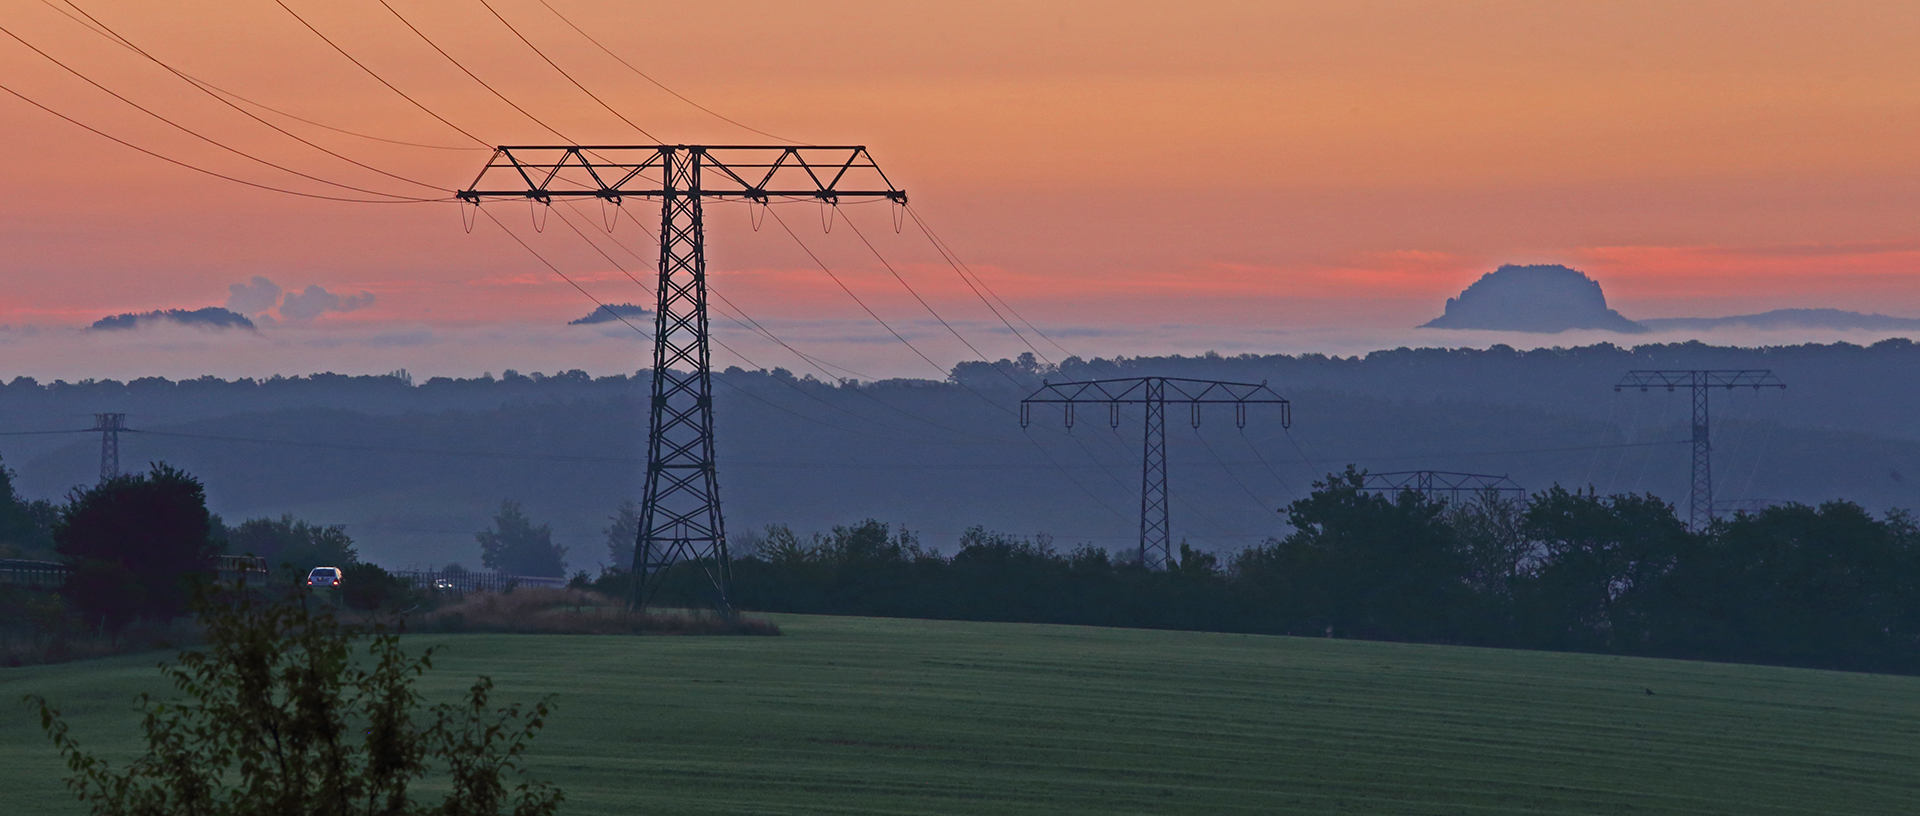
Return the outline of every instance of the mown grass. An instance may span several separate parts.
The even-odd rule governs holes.
[[[445,634],[551,634],[654,635],[777,635],[781,632],[776,624],[756,615],[723,616],[702,610],[657,609],[640,612],[629,611],[624,601],[597,592],[568,588],[523,588],[511,593],[476,592],[445,606],[407,618],[409,631]]]
[[[1307,639],[1029,625],[775,616],[785,638],[721,638],[500,635],[419,635],[449,647],[427,682],[433,695],[446,699],[478,672],[496,677],[501,700],[559,693],[559,713],[536,743],[536,766],[567,789],[569,814],[1044,813],[1726,813],[1914,813],[1920,806],[1920,678],[1608,657]],[[0,700],[41,692],[63,704],[81,737],[104,747],[131,748],[134,727],[126,702],[137,690],[159,690],[147,657],[0,670]],[[22,711],[0,715],[0,799],[9,813],[74,813],[60,786],[61,768]]]

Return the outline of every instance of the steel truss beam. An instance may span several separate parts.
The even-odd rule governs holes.
[[[1413,491],[1430,499],[1439,498],[1456,501],[1464,495],[1475,496],[1490,493],[1503,496],[1523,497],[1526,491],[1507,476],[1426,470],[1366,473],[1364,489],[1397,494],[1403,491]]]
[[[490,198],[530,199],[547,204],[554,198],[599,198],[617,204],[627,197],[672,197],[681,193],[670,184],[672,156],[697,154],[704,173],[702,198],[737,198],[764,203],[776,198],[811,199],[832,204],[843,198],[884,198],[904,204],[908,198],[882,174],[864,146],[562,146],[499,146],[470,187],[455,194],[471,204]]]
[[[695,563],[715,609],[729,615],[733,610],[730,561],[717,479],[702,201],[712,198],[738,198],[766,205],[775,199],[812,199],[831,205],[845,198],[884,198],[904,204],[907,195],[887,181],[864,147],[629,145],[499,146],[472,185],[456,196],[476,206],[487,200],[524,199],[547,205],[555,198],[595,198],[619,206],[627,197],[661,199],[660,247],[646,473],[633,566],[635,609],[650,605],[669,571],[679,563]]]
[[[1613,388],[1617,392],[1630,387],[1644,392],[1657,387],[1672,391],[1681,388],[1690,389],[1692,398],[1691,475],[1689,527],[1697,532],[1707,530],[1716,516],[1712,487],[1709,395],[1712,389],[1721,388],[1731,391],[1737,388],[1751,388],[1757,392],[1764,388],[1785,389],[1786,385],[1770,370],[1756,369],[1732,370],[1631,370]]]
[[[1029,427],[1032,404],[1062,404],[1065,426],[1072,428],[1077,404],[1107,404],[1110,427],[1119,427],[1119,405],[1144,404],[1143,451],[1139,561],[1150,568],[1164,568],[1173,563],[1165,432],[1166,403],[1187,403],[1190,408],[1190,424],[1200,428],[1202,404],[1229,404],[1235,406],[1235,427],[1246,427],[1248,405],[1267,404],[1280,406],[1282,428],[1291,426],[1290,403],[1262,383],[1257,384],[1163,377],[1142,377],[1045,384],[1020,403],[1020,427]]]

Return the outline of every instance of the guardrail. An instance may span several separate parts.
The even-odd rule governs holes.
[[[391,574],[409,582],[414,588],[439,589],[460,592],[488,591],[503,592],[516,587],[535,587],[564,588],[568,582],[566,578],[523,576],[491,572],[398,571]]]
[[[0,559],[0,583],[21,584],[43,587],[59,587],[64,585],[71,571],[71,567],[63,563],[17,559]]]

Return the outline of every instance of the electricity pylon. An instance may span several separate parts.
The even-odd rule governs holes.
[[[126,430],[124,413],[96,413],[94,430],[102,433],[99,482],[103,483],[117,477],[119,473],[119,432]]]
[[[1636,387],[1644,392],[1653,387],[1663,387],[1670,392],[1680,388],[1689,388],[1692,394],[1692,481],[1690,494],[1689,525],[1696,532],[1707,530],[1715,516],[1710,462],[1709,393],[1712,388],[1721,387],[1730,391],[1736,388],[1751,387],[1757,392],[1763,388],[1785,389],[1786,385],[1769,370],[1744,369],[1740,370],[1632,370],[1615,387],[1616,393],[1627,387]]]
[[[1291,427],[1290,403],[1262,383],[1256,384],[1159,377],[1146,377],[1046,384],[1021,402],[1020,423],[1024,429],[1030,422],[1030,407],[1034,404],[1063,404],[1065,427],[1072,428],[1077,404],[1103,403],[1109,406],[1109,427],[1119,427],[1121,404],[1145,405],[1139,556],[1140,563],[1150,568],[1161,568],[1173,562],[1168,507],[1169,496],[1165,433],[1166,402],[1188,402],[1192,427],[1199,428],[1203,404],[1234,404],[1236,427],[1245,428],[1248,404],[1275,404],[1280,406],[1282,428]]]
[[[1396,494],[1403,491],[1413,491],[1429,499],[1440,498],[1456,501],[1463,495],[1476,496],[1492,493],[1503,496],[1522,497],[1526,491],[1507,476],[1424,470],[1414,471],[1366,473],[1364,489]]]
[[[831,207],[844,198],[886,198],[904,206],[907,194],[892,185],[862,146],[828,146],[565,145],[498,147],[470,188],[456,193],[461,200],[478,206],[485,199],[525,199],[549,207],[555,198],[595,198],[606,206],[619,206],[628,198],[659,198],[662,206],[647,462],[634,564],[634,608],[648,606],[668,570],[683,559],[697,563],[710,586],[715,609],[732,612],[730,563],[715,469],[707,287],[702,206],[706,199],[734,198],[763,206],[775,200],[814,200]]]

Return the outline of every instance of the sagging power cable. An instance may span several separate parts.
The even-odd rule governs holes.
[[[610,113],[646,137],[657,142],[661,140],[641,126],[629,119],[587,88],[561,67],[498,12],[488,0],[478,0],[482,6],[510,32],[565,79]]]
[[[695,108],[723,121],[751,132],[777,140],[794,144],[804,144],[802,142],[773,134],[747,125],[719,113],[674,90],[636,67],[593,37],[545,0],[538,1],[565,24],[594,46],[629,70],[665,92]]]
[[[194,165],[159,153],[115,136],[64,114],[25,95],[1,83],[0,90],[5,92],[36,108],[85,130],[146,155],[188,170],[257,189],[312,199],[354,203],[387,204],[439,203],[453,201],[451,197],[443,199],[364,199],[303,192],[250,181]]]
[[[403,91],[355,57],[309,22],[282,0],[274,0],[277,4],[304,27],[346,59],[381,84],[420,110],[436,120],[473,141],[483,149],[493,150],[493,145],[452,122]]]
[[[166,62],[154,56],[89,13],[74,0],[63,0],[66,4],[137,53],[211,98],[253,120],[308,147],[350,164],[389,178],[440,192],[452,192],[449,189],[396,174],[351,158],[313,142],[289,131],[249,111],[228,99],[201,86]]]
[[[177,122],[109,88],[38,47],[4,26],[0,26],[0,32],[81,81],[160,122],[210,145],[261,165],[312,181],[355,192],[404,200],[420,201],[418,197],[389,193],[334,181],[297,170],[240,150]]]
[[[208,89],[243,103],[277,115],[315,127],[358,138],[401,146],[429,149],[463,151],[483,150],[489,148],[430,144],[383,137],[326,124],[275,107],[243,95],[194,75],[182,73],[187,79]],[[134,51],[132,46],[59,5],[53,0],[40,0],[44,5],[85,29],[129,51]]]

